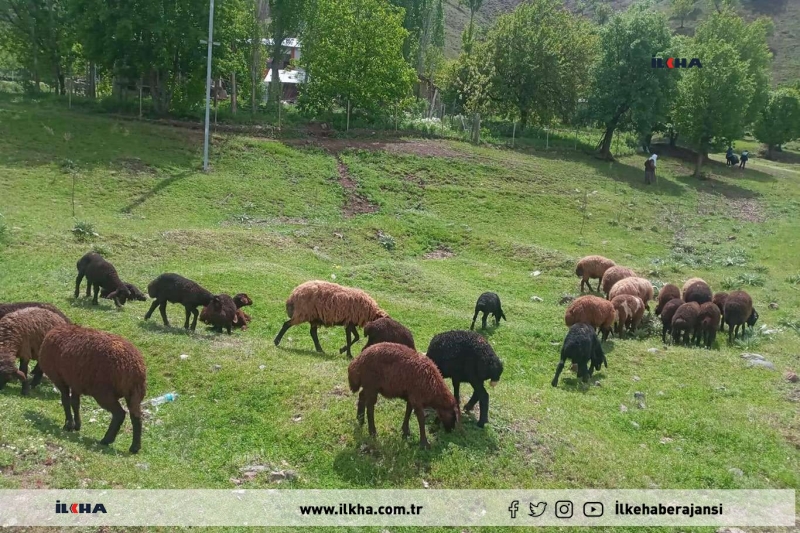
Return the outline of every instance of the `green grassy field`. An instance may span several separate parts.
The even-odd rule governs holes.
[[[199,172],[202,133],[39,106],[13,94],[0,97],[0,301],[41,300],[60,306],[75,322],[125,335],[142,351],[148,366],[148,398],[177,390],[179,399],[152,411],[145,421],[142,452],[129,456],[130,423],[109,449],[97,444],[111,419],[90,397],[83,401],[84,427],[79,434],[62,432],[63,410],[48,380],[27,399],[13,383],[0,392],[0,488],[366,488],[795,488],[800,486],[800,386],[784,380],[784,371],[800,369],[800,243],[797,236],[800,166],[753,159],[747,172],[712,164],[708,181],[693,180],[687,163],[660,157],[657,187],[644,186],[641,154],[606,163],[570,151],[522,152],[434,140],[282,142],[239,136],[214,136],[211,174]],[[506,366],[501,382],[491,393],[490,423],[482,430],[466,415],[462,431],[446,434],[429,424],[430,451],[419,450],[416,427],[409,442],[400,437],[403,402],[381,400],[376,410],[377,441],[355,426],[355,399],[347,387],[343,328],[321,330],[322,355],[314,352],[307,325],[291,329],[278,349],[271,342],[285,318],[284,301],[295,285],[316,277],[366,289],[394,317],[410,327],[422,352],[435,333],[469,326],[476,297],[486,289],[500,293],[508,321],[485,333]],[[577,295],[576,259],[597,252],[662,284],[701,275],[717,290],[743,287],[750,292],[768,330],[730,347],[722,334],[713,350],[664,347],[657,335],[605,343],[609,366],[596,376],[599,385],[581,391],[568,371],[557,389],[550,386],[564,334],[562,295]],[[124,279],[143,288],[161,272],[177,271],[215,292],[247,292],[253,299],[251,328],[230,336],[163,328],[157,316],[143,322],[148,303],[132,302],[119,311],[106,299],[97,307],[73,298],[76,259],[93,248],[108,256]],[[271,484],[265,473],[248,480],[240,470],[253,463],[297,471],[296,480]],[[776,371],[747,367],[742,352],[758,352],[774,363]],[[81,243],[71,231],[77,222],[92,224],[98,236]],[[183,308],[167,308],[173,325],[182,325]],[[647,408],[638,410],[633,394],[645,392]]]

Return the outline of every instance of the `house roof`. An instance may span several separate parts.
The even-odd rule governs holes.
[[[286,84],[299,84],[305,82],[306,77],[305,73],[302,69],[286,70],[282,69],[278,71],[280,82]],[[272,70],[269,70],[263,81],[265,83],[271,83],[272,79]]]
[[[282,45],[283,47],[292,48],[302,48],[299,40],[295,38],[287,38],[283,40]],[[269,46],[273,45],[273,39],[262,39],[262,44]]]

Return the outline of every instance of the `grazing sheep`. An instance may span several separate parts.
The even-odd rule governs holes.
[[[720,331],[724,331],[724,311],[725,303],[729,294],[725,292],[719,292],[714,294],[712,301],[720,309],[721,313],[720,323],[719,327]]]
[[[389,399],[401,398],[406,401],[406,411],[402,428],[403,437],[409,437],[409,421],[412,410],[416,414],[420,432],[420,447],[430,448],[425,432],[425,408],[434,408],[447,431],[451,431],[460,419],[458,404],[446,385],[443,378],[433,361],[406,346],[394,343],[379,343],[366,349],[350,363],[348,370],[348,381],[352,392],[360,391],[358,400],[357,421],[363,426],[365,409],[366,410],[370,435],[374,437],[377,433],[374,421],[374,409],[379,394]]]
[[[601,287],[603,292],[608,296],[613,286],[620,280],[630,277],[636,277],[636,273],[630,269],[622,266],[616,265],[605,271],[601,281]]]
[[[618,295],[627,294],[639,297],[644,304],[646,310],[650,312],[649,301],[653,299],[654,291],[652,283],[648,279],[637,277],[629,277],[621,280],[614,285],[608,295],[608,299],[612,300]]]
[[[683,335],[683,344],[688,345],[697,338],[698,330],[698,322],[700,309],[700,305],[696,302],[686,302],[678,308],[673,317],[671,328],[674,344],[680,344],[682,333]]]
[[[683,297],[684,302],[695,302],[701,305],[707,302],[711,302],[713,294],[708,284],[704,281],[698,278],[694,278],[694,281],[691,283],[684,284]]]
[[[373,345],[385,342],[397,343],[411,348],[416,349],[412,333],[409,329],[397,321],[389,317],[384,317],[369,322],[364,327],[364,334],[367,338],[367,342],[364,349]]]
[[[229,336],[231,333],[231,329],[238,321],[237,307],[233,298],[226,294],[220,294],[212,297],[211,301],[208,305],[204,307],[199,317],[201,322],[212,325],[214,331],[221,333],[224,326]]]
[[[80,258],[76,265],[78,272],[75,287],[74,297],[78,299],[80,292],[80,285],[85,275],[87,282],[86,297],[90,296],[93,288],[94,295],[91,303],[97,306],[100,287],[108,291],[106,298],[113,300],[118,308],[133,296],[125,283],[120,279],[114,266],[99,254],[94,252],[89,252]]]
[[[698,333],[696,341],[696,345],[700,345],[701,339],[707,348],[711,348],[715,340],[719,325],[721,314],[720,310],[714,302],[704,302],[700,307],[698,318]]]
[[[616,319],[616,312],[613,304],[609,301],[599,297],[591,295],[587,295],[578,298],[572,302],[565,312],[565,323],[569,327],[577,323],[583,323],[591,325],[595,329],[599,328],[602,333],[602,340],[606,341]]]
[[[142,355],[129,341],[120,336],[74,325],[64,325],[52,329],[44,339],[39,357],[39,365],[60,392],[65,415],[64,431],[77,431],[81,429],[80,398],[83,393],[92,396],[103,409],[111,412],[112,418],[109,428],[100,443],[106,445],[113,443],[125,418],[125,411],[119,403],[119,398],[125,398],[133,427],[133,439],[129,451],[136,454],[141,448],[142,416],[141,407],[146,391],[146,370]]]
[[[34,307],[48,310],[58,315],[68,323],[70,323],[70,321],[63,312],[51,304],[36,302],[18,302],[16,303],[10,303],[0,304],[0,319],[9,314],[22,309]]]
[[[561,350],[561,358],[551,385],[557,387],[560,375],[568,358],[573,362],[573,368],[577,366],[576,370],[579,379],[586,383],[595,370],[600,370],[604,363],[607,369],[607,361],[599,341],[594,330],[590,325],[583,323],[576,323],[570,327]]]
[[[284,324],[273,342],[277,347],[283,336],[290,327],[307,322],[311,324],[310,331],[317,352],[323,352],[316,333],[319,326],[345,326],[346,336],[346,345],[340,349],[340,353],[346,353],[352,358],[351,346],[360,339],[357,329],[376,319],[388,316],[367,293],[359,289],[347,287],[324,281],[315,280],[306,282],[298,286],[293,290],[286,303],[286,311],[289,318]]]
[[[665,304],[671,300],[677,298],[681,299],[681,293],[679,288],[673,284],[667,283],[659,290],[657,299],[658,303],[655,309],[655,315],[659,317]]]
[[[725,322],[728,326],[729,330],[729,342],[733,342],[738,333],[743,338],[746,324],[753,327],[758,318],[758,314],[754,308],[752,299],[748,293],[744,291],[733,291],[728,296],[724,305],[724,312]]]
[[[486,292],[480,295],[476,303],[472,324],[469,329],[474,330],[474,326],[479,312],[483,312],[482,321],[482,329],[486,329],[487,321],[487,315],[492,314],[495,319],[495,326],[499,325],[500,319],[507,320],[501,307],[501,303],[498,294],[491,292]]]
[[[29,360],[38,360],[39,350],[45,336],[52,328],[69,323],[63,317],[49,310],[35,307],[29,307],[8,314],[0,320],[0,390],[4,387],[7,382],[13,379],[19,379],[22,385],[22,395],[27,395],[30,387],[27,381]],[[31,385],[37,386],[42,378],[38,366],[33,371],[34,377]],[[19,371],[16,367],[16,359],[20,360]]]
[[[237,319],[234,321],[233,328],[240,328],[243,330],[247,329],[247,325],[251,321],[251,317],[240,308],[252,305],[252,301],[246,293],[238,293],[233,298],[235,304],[237,309],[236,313]]]
[[[130,291],[131,295],[127,300],[143,301],[147,301],[147,296],[134,285],[129,283],[124,283],[128,290]],[[108,299],[110,294],[112,291],[110,289],[102,288],[101,287],[100,296],[102,298]]]
[[[701,278],[694,277],[687,280],[684,284],[682,288],[682,293],[685,293],[690,286],[697,282],[707,283]]]
[[[615,332],[620,338],[624,338],[624,332],[626,326],[631,333],[638,328],[644,314],[645,309],[645,305],[639,297],[627,294],[622,294],[616,296],[611,302],[617,313],[617,326]]]
[[[199,312],[196,307],[206,306],[210,303],[213,296],[210,292],[193,281],[173,273],[166,273],[160,275],[148,285],[148,295],[155,300],[143,318],[147,321],[158,306],[164,325],[170,327],[166,312],[167,303],[179,303],[185,307],[185,320],[184,329],[190,329],[189,323],[190,315],[194,315],[190,330],[195,330]]]
[[[584,289],[584,285],[588,286],[590,291],[596,290],[600,291],[600,281],[607,270],[612,267],[616,266],[615,262],[600,255],[591,255],[585,257],[578,261],[575,272],[577,276],[581,277],[581,293]],[[588,281],[592,279],[598,279],[597,289],[593,289]]]
[[[451,378],[457,403],[461,404],[459,391],[461,382],[469,383],[473,389],[473,395],[464,407],[464,411],[471,411],[477,402],[481,405],[478,426],[483,428],[488,420],[489,395],[484,386],[484,381],[489,380],[492,387],[496,385],[503,371],[503,363],[497,356],[489,343],[480,335],[471,331],[454,330],[436,335],[430,343],[426,354],[436,365],[444,378]]]
[[[679,298],[675,298],[665,303],[660,316],[662,324],[662,342],[666,345],[666,336],[668,332],[671,336],[672,328],[672,321],[675,313],[685,302]]]

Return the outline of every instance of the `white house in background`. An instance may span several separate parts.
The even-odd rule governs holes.
[[[282,100],[295,101],[297,97],[299,84],[304,83],[306,79],[306,74],[302,69],[296,68],[292,68],[291,61],[299,59],[301,54],[301,45],[298,39],[294,38],[287,38],[281,43],[285,51],[284,57],[279,59],[279,68],[278,73],[280,82],[282,85]],[[267,71],[263,83],[268,87],[272,80],[272,64],[273,58],[267,59]],[[270,47],[274,44],[272,39],[263,39],[262,41],[265,46]],[[268,97],[269,90],[265,90],[265,102]]]

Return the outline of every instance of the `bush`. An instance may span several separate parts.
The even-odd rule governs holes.
[[[378,241],[386,250],[391,251],[395,250],[396,244],[395,239],[391,235],[378,231]]]
[[[100,235],[96,232],[93,224],[88,222],[81,221],[76,223],[76,224],[72,230],[72,232],[76,239],[80,242],[86,242],[90,240],[99,236]]]

